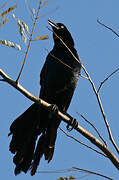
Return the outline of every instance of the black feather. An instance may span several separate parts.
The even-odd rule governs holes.
[[[50,114],[47,110],[43,109],[40,105],[34,103],[31,107],[30,107],[20,116],[13,122],[11,126],[9,135],[12,134],[12,139],[10,143],[10,150],[14,155],[13,161],[16,166],[15,170],[15,174],[19,174],[22,171],[26,173],[31,168],[31,175],[34,175],[40,162],[41,157],[44,155],[45,159],[50,162],[53,156],[58,128],[61,120]],[[40,94],[40,98],[52,104],[56,104],[61,112],[66,112],[69,106],[77,83],[81,68],[80,59],[78,63],[68,50],[62,43],[58,37],[54,34],[56,34],[64,41],[76,57],[78,58],[77,52],[74,47],[74,42],[72,37],[70,33],[64,25],[60,23],[56,24],[49,20],[49,24],[53,27],[53,32],[54,46],[52,50],[48,55],[45,62],[40,75],[40,81],[41,87]],[[36,146],[36,141],[38,137],[39,139]]]

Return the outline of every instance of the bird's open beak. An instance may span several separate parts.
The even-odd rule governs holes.
[[[59,29],[59,26],[55,23],[50,20],[48,20],[48,22],[52,27],[53,28]]]

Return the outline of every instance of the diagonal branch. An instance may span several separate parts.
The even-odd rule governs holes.
[[[62,128],[59,127],[60,130],[68,137],[72,139],[86,147],[94,151],[99,154],[104,155],[102,156],[107,157],[104,153],[100,152],[92,147],[80,141],[74,137],[65,132]]]
[[[110,160],[117,169],[119,170],[119,159],[114,155],[115,154],[111,152],[107,146],[106,146],[101,142],[94,136],[85,129],[78,124],[74,129],[81,134],[86,138],[92,143],[98,147]],[[52,105],[37,97],[33,95],[25,89],[18,83],[15,82],[17,81],[14,81],[4,72],[0,69],[0,77],[1,75],[3,79],[9,84],[15,88],[19,91],[25,96],[36,103],[41,105],[41,106],[49,111],[52,111],[51,105],[52,107]],[[62,119],[65,123],[70,124],[71,120],[72,119],[68,117],[58,110],[55,114],[58,118]]]
[[[103,108],[99,94],[97,91],[95,86],[92,80],[89,75],[84,66],[82,66],[84,71],[85,71],[85,72],[92,87],[97,99],[101,112],[102,115],[107,129],[109,136],[110,140],[115,148],[118,154],[119,154],[119,149],[112,135],[112,134],[107,118],[106,120],[106,116]]]
[[[27,57],[31,43],[33,34],[35,29],[35,27],[38,17],[40,9],[41,1],[39,3],[39,7],[38,8],[36,17],[33,25],[32,32],[30,36],[29,42],[25,55],[23,63],[21,69],[17,78],[16,83],[18,83],[20,77],[24,67]]]
[[[100,23],[99,19],[97,19],[97,22],[101,25],[113,32],[118,38],[119,36],[119,34],[111,28],[107,26],[101,22]]]
[[[40,171],[37,171],[37,173],[46,173],[44,174],[49,173],[47,174],[54,173],[64,173],[71,172],[75,171],[76,173],[76,171],[83,172],[87,173],[87,175],[92,175],[90,174],[98,176],[103,177],[109,180],[113,180],[113,179],[109,177],[99,173],[92,171],[80,168],[76,167],[73,167],[71,168],[59,170],[55,170],[51,171],[46,170],[42,171],[44,170]],[[73,178],[76,179],[81,179],[82,177],[78,178]]]
[[[109,75],[106,77],[108,78],[106,78],[101,82],[97,91],[99,93],[100,90],[103,84],[114,74],[118,71],[119,71],[119,67]]]
[[[95,175],[106,178],[106,179],[113,180],[113,179],[109,177],[96,172],[91,171],[79,168],[75,167],[72,167],[72,169],[74,169],[78,171],[84,172]]]
[[[60,39],[60,40],[62,43],[68,50],[77,62],[81,64],[81,66],[85,73],[87,77],[87,78],[89,81],[92,87],[97,99],[101,112],[102,115],[106,126],[108,132],[109,138],[117,152],[119,155],[119,149],[112,135],[112,134],[107,118],[106,120],[106,116],[103,108],[99,94],[96,89],[96,88],[89,74],[84,66],[81,62],[80,59],[77,58],[66,44],[53,30],[54,35],[59,39]]]
[[[87,123],[91,125],[96,132],[100,138],[104,143],[107,147],[107,144],[103,137],[102,137],[97,129],[89,120],[85,118],[82,114],[78,113]]]

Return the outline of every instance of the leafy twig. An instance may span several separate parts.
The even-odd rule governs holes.
[[[40,0],[39,7],[38,8],[36,17],[33,25],[32,32],[30,36],[30,38],[29,42],[25,56],[23,63],[23,64],[20,71],[16,81],[17,84],[19,80],[19,79],[24,67],[28,53],[31,43],[33,34],[35,29],[35,27],[38,17],[40,9],[41,3],[41,2]]]
[[[15,6],[12,6],[5,11],[0,14],[1,17],[3,18],[12,11],[16,8],[17,8],[17,5],[13,5]]]

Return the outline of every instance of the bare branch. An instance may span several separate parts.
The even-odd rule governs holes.
[[[119,37],[119,34],[111,28],[100,22],[98,18],[97,21],[100,25],[101,25],[113,32],[115,35]]]
[[[96,132],[100,138],[104,143],[107,147],[107,144],[103,137],[102,137],[96,127],[88,120],[81,114],[77,112],[85,121],[91,125]]]
[[[66,44],[54,31],[53,32],[57,38],[59,38],[62,43],[68,50],[74,58],[75,60],[81,64],[82,68],[87,76],[87,78],[89,81],[92,87],[97,99],[101,112],[102,115],[107,129],[109,136],[109,138],[117,152],[119,155],[119,149],[112,135],[110,127],[108,122],[106,118],[106,115],[105,115],[103,107],[101,101],[99,94],[97,91],[95,86],[89,74],[84,66],[81,62],[80,59],[77,58]]]
[[[99,173],[87,170],[75,167],[71,167],[76,170],[85,172],[91,174],[95,175],[106,178],[106,179],[113,180],[113,179],[104,175],[100,174]]]
[[[50,52],[49,53],[53,58],[57,60],[62,64],[69,68],[71,70],[72,70],[72,66],[71,68],[68,64],[65,63],[60,59],[55,56]],[[49,51],[47,50],[46,48],[47,52]]]
[[[89,79],[87,77],[81,74],[80,73],[80,77],[82,77],[86,79]]]
[[[82,67],[85,72],[92,87],[97,99],[101,112],[106,126],[109,136],[110,140],[115,148],[118,154],[119,154],[119,149],[112,135],[110,127],[108,122],[106,118],[106,115],[105,115],[103,107],[101,101],[99,94],[97,91],[95,86],[90,76],[83,65],[82,66]]]
[[[28,3],[27,0],[25,0],[25,3],[28,11],[32,20],[33,21],[32,15],[34,18],[34,15],[32,9],[30,8]]]
[[[26,53],[24,59],[22,66],[16,81],[18,84],[19,79],[24,67],[26,60],[29,50],[32,40],[33,32],[34,34],[35,27],[38,17],[40,9],[41,4],[41,0],[39,3],[39,7],[38,8],[36,17],[33,25],[32,32],[30,36],[29,42]]]
[[[52,173],[66,173],[67,172],[78,171],[72,168],[68,168],[68,169],[59,170],[55,170],[51,171],[50,169],[50,171],[46,170],[42,171],[44,170],[40,171],[42,170],[36,172],[39,173],[49,173],[47,174]]]
[[[100,90],[103,84],[113,75],[118,71],[119,71],[119,67],[109,75],[106,77],[108,78],[106,78],[101,82],[97,91],[99,93]]]
[[[119,170],[119,159],[114,155],[115,154],[111,152],[107,146],[106,146],[101,142],[94,136],[85,129],[78,124],[74,129],[81,134],[91,142],[95,145],[108,157],[115,167]],[[52,109],[52,105],[37,97],[33,95],[25,89],[18,83],[15,82],[17,81],[14,81],[6,74],[0,69],[0,77],[1,75],[3,79],[8,83],[19,91],[28,98],[36,103],[41,105],[41,106],[49,111],[51,111],[53,114]],[[56,114],[55,115],[59,118],[61,119],[66,123],[70,125],[72,124],[70,124],[71,122],[71,118],[70,118],[61,112],[59,111],[58,111],[54,113]]]
[[[70,135],[67,133],[66,134],[66,130],[65,132],[62,128],[59,127],[60,130],[68,137],[72,139],[86,147],[94,151],[99,154],[104,155],[102,156],[107,157],[104,153],[100,152],[92,147],[80,141],[74,137]]]
[[[106,179],[113,180],[113,179],[109,177],[96,172],[90,171],[85,169],[74,167],[71,168],[59,170],[49,171],[45,170],[47,171],[37,171],[37,173],[46,173],[44,174],[49,173],[47,174],[52,173],[64,173],[76,171],[83,172],[87,173],[91,175],[91,174],[106,178]],[[76,177],[76,179],[77,179],[77,178]]]

